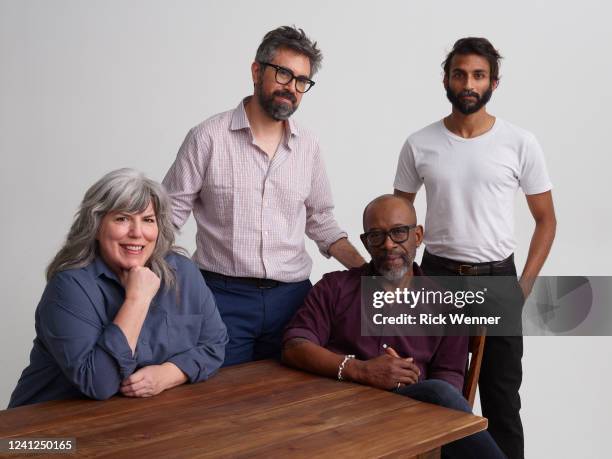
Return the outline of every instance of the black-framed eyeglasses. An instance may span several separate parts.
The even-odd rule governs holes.
[[[293,72],[289,69],[278,65],[266,62],[259,62],[259,64],[265,66],[269,66],[275,69],[275,78],[277,83],[285,85],[290,83],[293,80],[295,80],[295,86],[296,90],[300,93],[305,93],[315,85],[315,82],[303,76],[295,76]]]
[[[393,227],[389,231],[377,230],[370,231],[360,235],[361,240],[367,245],[371,247],[378,247],[384,244],[388,235],[394,243],[403,243],[409,238],[410,230],[416,228],[416,224]]]

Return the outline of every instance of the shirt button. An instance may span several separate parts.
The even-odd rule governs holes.
[[[268,236],[266,235],[268,235],[268,231],[264,231],[264,235]]]

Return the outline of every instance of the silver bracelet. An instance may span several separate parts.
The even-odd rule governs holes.
[[[352,359],[355,359],[355,355],[346,355],[343,360],[341,364],[339,365],[337,379],[340,381],[344,380],[343,379],[342,372],[344,369],[348,361]]]

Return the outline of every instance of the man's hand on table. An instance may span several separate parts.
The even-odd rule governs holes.
[[[382,389],[389,390],[397,388],[399,383],[406,385],[418,382],[420,371],[417,365],[414,363],[412,358],[400,358],[387,351],[384,355],[365,361],[353,359],[348,362],[345,372],[349,379],[363,384]]]

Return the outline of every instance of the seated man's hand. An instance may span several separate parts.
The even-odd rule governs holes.
[[[412,384],[418,382],[420,371],[417,365],[414,363],[412,358],[399,358],[386,353],[378,357],[365,361],[355,360],[351,360],[347,366],[347,376],[354,381],[374,387],[389,390],[398,387],[398,383],[405,384]]]

